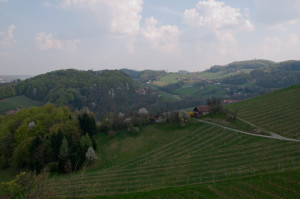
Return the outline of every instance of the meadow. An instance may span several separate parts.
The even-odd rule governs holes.
[[[40,102],[38,102],[31,99],[25,96],[17,96],[15,97],[8,98],[2,99],[0,101],[0,114],[5,112],[9,110],[14,110],[18,108],[26,108],[36,106],[40,106],[43,104]]]

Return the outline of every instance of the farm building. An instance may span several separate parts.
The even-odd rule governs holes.
[[[211,106],[205,105],[201,106],[196,106],[193,110],[194,116],[197,117],[209,114],[211,110]]]
[[[236,103],[242,101],[240,100],[224,100],[223,103],[226,104]]]

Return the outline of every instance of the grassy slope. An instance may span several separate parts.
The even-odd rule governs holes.
[[[92,197],[101,196],[121,198],[183,198],[216,197],[238,198],[245,197],[274,198],[286,195],[294,199],[299,193],[300,143],[283,141],[257,137],[236,133],[223,129],[205,124],[195,122],[184,128],[174,125],[157,125],[145,127],[138,136],[130,136],[120,135],[110,140],[102,139],[102,151],[99,155],[101,160],[95,167],[84,173],[71,176],[53,178],[54,182],[53,188],[57,197],[70,197],[74,194],[78,197]]]
[[[15,96],[17,97],[13,97],[0,100],[0,114],[5,112],[6,111],[18,108],[26,108],[34,106],[38,106],[42,105],[41,103],[33,100],[25,96]]]
[[[188,75],[184,75],[175,73],[168,73],[157,81],[154,82],[155,85],[160,86],[164,86],[172,83],[176,83],[180,81],[176,78],[181,77],[185,77]]]
[[[272,131],[286,137],[295,138],[300,139],[300,89],[300,85],[296,85],[282,90],[277,91],[249,100],[228,106],[230,108],[238,111],[240,117],[266,130]]]
[[[174,96],[174,95],[167,92],[161,91],[159,91],[159,95],[161,95],[161,98],[166,101],[179,101],[179,99]]]

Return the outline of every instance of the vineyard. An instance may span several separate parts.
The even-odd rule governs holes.
[[[285,89],[273,92],[272,93],[255,98],[239,103],[230,105],[229,107],[234,110],[238,111],[239,116],[244,119],[264,129],[281,135],[286,137],[300,139],[300,89],[300,85],[296,85]]]
[[[189,132],[175,134],[172,140],[150,150],[106,168],[77,173],[72,175],[53,177],[52,187],[57,198],[78,197],[84,198],[88,197],[119,198],[213,198],[221,197],[226,198],[280,198],[284,197],[295,198],[300,195],[300,175],[299,171],[300,165],[300,142],[291,142],[257,137],[238,133],[207,124],[193,122]],[[164,126],[149,127],[159,130]],[[164,140],[164,137],[157,137],[157,141]],[[128,147],[134,147],[134,141]]]

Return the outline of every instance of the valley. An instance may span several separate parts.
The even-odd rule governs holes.
[[[260,68],[245,70],[238,65],[233,65],[244,72],[239,74],[232,70],[231,76],[218,75],[218,79],[207,79],[209,71],[200,74],[181,74],[169,74],[159,71],[130,72],[108,71],[99,72],[70,70],[57,71],[0,87],[10,97],[0,100],[2,115],[0,119],[1,157],[2,171],[5,181],[12,180],[20,170],[26,171],[48,169],[50,176],[47,180],[46,189],[52,193],[51,198],[209,198],[295,198],[299,197],[300,139],[299,108],[300,88],[297,84],[284,88],[264,86],[259,88],[251,78],[241,84],[222,83],[230,79],[235,81],[240,75],[244,76],[251,75],[256,70],[267,70]],[[206,99],[233,102],[228,104],[221,103],[216,110],[200,118],[194,117],[192,106],[206,104]],[[93,161],[86,160],[88,146],[96,150]],[[239,89],[240,94],[227,93],[233,89],[224,89],[230,85]],[[251,87],[257,89],[251,94],[242,93]],[[224,69],[217,67],[212,67],[210,71]],[[2,182],[2,191],[8,185]],[[285,66],[288,76],[289,66]],[[8,114],[8,110],[17,110]],[[293,74],[297,69],[292,67]]]

